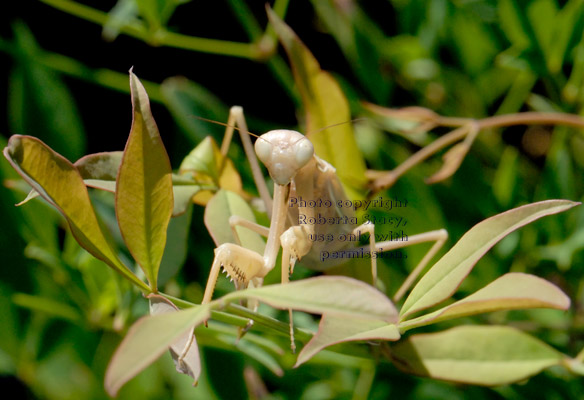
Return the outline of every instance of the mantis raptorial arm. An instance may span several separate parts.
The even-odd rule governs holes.
[[[269,228],[250,221],[241,217],[236,215],[232,215],[229,219],[229,223],[231,228],[232,233],[236,242],[236,244],[241,245],[241,241],[238,233],[236,229],[237,226],[243,227],[248,229],[265,237],[268,237],[269,233]]]

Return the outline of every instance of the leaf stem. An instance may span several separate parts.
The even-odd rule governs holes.
[[[229,303],[224,308],[225,312],[214,310],[212,312],[212,318],[218,321],[241,327],[246,327],[251,318],[257,325],[268,328],[270,331],[289,337],[289,325],[274,318],[263,315],[240,305]],[[181,308],[186,308],[197,307],[200,305],[160,292],[159,294],[170,300],[176,305]],[[295,337],[299,340],[306,342],[312,338],[312,333],[295,328]]]

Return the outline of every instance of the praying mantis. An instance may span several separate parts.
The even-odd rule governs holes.
[[[431,259],[439,250],[448,238],[447,230],[441,229],[411,236],[407,240],[375,242],[375,225],[368,222],[356,225],[355,209],[341,206],[348,200],[333,166],[316,155],[311,141],[300,133],[292,130],[272,130],[256,138],[254,152],[242,107],[235,106],[231,108],[221,149],[222,154],[226,154],[232,140],[234,129],[239,131],[246,155],[250,163],[254,180],[270,218],[270,228],[265,227],[233,215],[229,221],[237,243],[224,243],[217,247],[203,298],[202,304],[210,303],[221,268],[232,279],[236,288],[261,287],[265,276],[275,267],[280,247],[282,251],[281,283],[288,283],[297,260],[303,259],[308,267],[317,270],[325,270],[333,265],[322,261],[322,251],[333,252],[342,260],[342,253],[358,250],[353,242],[334,240],[339,235],[350,235],[359,236],[364,231],[368,236],[367,256],[371,261],[372,284],[377,284],[377,257],[380,253],[423,242],[434,242],[434,244],[415,268],[393,298],[397,300],[402,296]],[[241,246],[235,226],[242,226],[267,237],[264,253],[260,254]],[[273,199],[271,198],[257,159],[264,164],[274,182]],[[317,241],[310,239],[316,237],[326,237],[332,235],[333,240]],[[294,345],[292,319],[289,320],[293,351]],[[313,221],[316,223],[304,223],[300,221]]]

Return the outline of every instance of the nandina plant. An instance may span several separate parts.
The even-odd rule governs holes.
[[[209,321],[206,335],[221,335],[221,328],[212,324],[213,320],[248,329],[250,319],[255,325],[241,340],[257,344],[256,329],[270,334],[276,348],[288,339],[288,324],[236,304],[240,302],[260,302],[283,310],[294,309],[322,316],[317,333],[295,328],[293,334],[303,345],[296,359],[296,366],[303,364],[327,347],[336,344],[335,352],[373,358],[377,356],[340,343],[374,341],[381,346],[383,356],[405,372],[447,380],[482,385],[497,385],[520,381],[552,366],[562,366],[575,373],[582,373],[582,355],[572,358],[557,351],[545,343],[513,327],[465,325],[433,333],[410,333],[414,329],[452,319],[493,311],[532,308],[568,309],[571,301],[557,286],[530,274],[507,273],[465,298],[449,302],[450,298],[483,255],[510,233],[540,218],[569,210],[579,203],[566,200],[548,200],[525,205],[491,217],[474,226],[422,276],[402,302],[392,301],[387,294],[364,282],[342,276],[321,276],[300,280],[284,285],[273,285],[236,291],[203,305],[189,303],[158,291],[159,270],[167,243],[167,230],[172,217],[178,217],[190,207],[194,198],[204,190],[209,213],[221,218],[210,218],[209,230],[216,235],[231,215],[254,215],[243,197],[238,175],[229,167],[230,163],[211,140],[204,141],[184,160],[178,173],[173,173],[150,108],[146,91],[136,76],[130,72],[133,113],[133,122],[124,152],[93,154],[71,163],[36,138],[16,135],[11,138],[3,154],[33,189],[29,198],[41,196],[64,216],[72,233],[81,246],[126,279],[150,299],[151,313],[133,325],[113,357],[106,376],[106,388],[112,396],[131,378],[170,348],[178,371],[189,374],[197,381],[201,372],[198,347],[193,330]],[[364,162],[351,146],[351,129],[349,124],[318,132],[318,128],[349,118],[346,102],[335,80],[320,68],[317,62],[288,27],[271,14],[272,22],[289,54],[303,98],[315,149],[339,169],[339,174],[352,182],[351,196],[358,196],[360,184],[378,190],[389,185],[408,169],[399,167],[382,179],[379,174],[369,183],[365,178]],[[124,242],[145,279],[120,259],[110,234],[101,223],[92,205],[87,186],[114,192],[117,222]],[[455,172],[481,127],[480,122],[465,121],[461,130],[449,137],[450,141],[465,140],[448,155],[442,171],[432,180],[443,179]],[[546,116],[548,122],[582,124],[578,118],[555,114]],[[434,146],[408,164],[409,168],[442,147]],[[412,116],[415,122],[428,122],[428,114],[419,111]],[[330,152],[326,145],[333,138],[341,150]],[[530,117],[537,122],[539,117],[532,116],[516,116],[517,123],[523,123]],[[445,122],[433,114],[435,126]],[[282,370],[270,365],[279,374]]]
[[[562,365],[574,371],[581,369],[581,364],[518,329],[504,326],[462,326],[437,333],[409,334],[411,330],[450,319],[492,311],[525,308],[543,308],[568,309],[571,300],[554,285],[532,275],[519,273],[506,274],[469,296],[431,312],[427,310],[448,300],[481,257],[500,240],[520,227],[545,216],[565,211],[579,204],[565,200],[550,200],[526,205],[492,217],[471,228],[417,283],[399,310],[387,296],[368,284],[346,277],[322,276],[279,285],[236,291],[204,305],[189,304],[157,291],[157,273],[166,241],[166,230],[172,214],[184,209],[195,192],[210,185],[173,174],[149,106],[146,92],[135,75],[130,73],[134,116],[129,138],[124,153],[105,153],[84,157],[74,165],[33,137],[13,136],[3,154],[34,190],[31,196],[40,195],[62,213],[79,244],[128,280],[151,299],[153,315],[139,320],[130,330],[112,359],[106,378],[106,386],[111,395],[170,347],[178,369],[197,380],[200,373],[197,344],[192,333],[193,328],[212,318],[245,326],[248,320],[235,317],[244,316],[271,333],[282,334],[282,323],[234,305],[242,300],[254,300],[282,309],[292,309],[322,315],[318,332],[312,335],[304,331],[296,331],[296,338],[305,344],[298,355],[296,365],[303,364],[327,346],[345,342],[374,340],[389,344],[388,357],[405,372],[462,382],[484,385],[496,385],[519,381],[553,365]],[[89,199],[87,186],[113,190],[116,198],[116,215],[125,243],[147,279],[147,284],[119,260],[108,233],[100,224]],[[115,181],[103,179],[111,170],[117,170]],[[216,313],[226,309],[233,318]],[[186,189],[187,195],[177,196],[181,189]],[[176,304],[186,309],[176,312]]]

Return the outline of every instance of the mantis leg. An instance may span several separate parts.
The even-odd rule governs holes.
[[[371,223],[365,223],[353,229],[353,234],[360,237],[361,232],[366,231],[369,235],[370,246],[371,262],[372,278],[372,282],[373,286],[376,286],[377,276],[377,261],[375,257],[373,257],[374,252],[377,251],[376,241],[375,236],[375,225]]]
[[[377,252],[383,252],[390,251],[416,244],[428,242],[435,242],[434,244],[406,279],[393,297],[393,301],[399,301],[401,298],[421,273],[429,262],[444,244],[448,238],[448,232],[444,229],[437,230],[411,236],[409,236],[407,241],[386,241],[377,243],[375,247]]]
[[[283,233],[280,239],[282,248],[282,256],[281,279],[282,284],[288,283],[290,275],[293,271],[294,266],[296,261],[306,254],[310,249],[310,244],[305,231],[302,227],[298,226],[291,227]],[[292,310],[289,308],[289,319],[291,346],[292,353],[294,353],[296,348],[294,338],[293,315]]]
[[[238,233],[235,228],[238,226],[244,227],[253,231],[265,237],[269,236],[269,228],[250,221],[239,216],[235,215],[230,217],[229,221],[232,232],[237,244],[241,246],[241,241]],[[250,280],[249,285],[250,288],[257,288],[262,286],[264,278],[256,277]],[[253,325],[253,320],[249,320],[247,325],[245,327],[238,330],[238,339],[242,337]],[[253,299],[247,301],[247,307],[255,311],[257,311],[259,304],[257,300]]]
[[[254,232],[259,234],[267,238],[269,234],[269,228],[250,221],[241,217],[236,215],[232,215],[229,219],[229,221],[232,232],[237,244],[241,245],[241,241],[238,233],[235,228],[238,226],[244,227],[253,231]]]
[[[281,280],[282,284],[288,283],[290,275],[293,272],[296,261],[299,260],[311,250],[312,244],[308,237],[309,233],[314,233],[314,227],[311,225],[294,225],[287,229],[280,237],[280,241],[282,249]],[[312,171],[304,174],[299,173],[295,178],[295,182],[297,194],[306,198],[312,198],[314,191],[314,181]],[[294,338],[293,315],[292,310],[289,308],[289,320],[291,344],[291,349],[294,353],[296,348]],[[299,207],[299,213],[310,217],[314,217],[314,208]]]
[[[399,301],[401,298],[421,273],[429,262],[445,243],[448,238],[448,234],[445,229],[441,229],[411,236],[406,240],[393,240],[376,243],[374,231],[374,224],[368,223],[356,227],[353,231],[353,234],[360,236],[364,231],[368,233],[370,243],[368,247],[371,255],[371,264],[373,285],[375,286],[377,277],[377,263],[375,254],[394,250],[421,243],[430,242],[435,242],[435,243],[416,266],[393,297],[393,301]],[[344,250],[348,252],[353,252],[360,249],[364,249],[364,247],[360,247],[356,249]]]
[[[243,107],[238,106],[231,107],[224,137],[221,147],[221,153],[225,156],[227,153],[233,137],[233,131],[238,128],[244,149],[246,155],[250,164],[254,181],[261,198],[265,205],[269,218],[271,218],[272,206],[272,199],[270,195],[252,144],[243,111]]]

